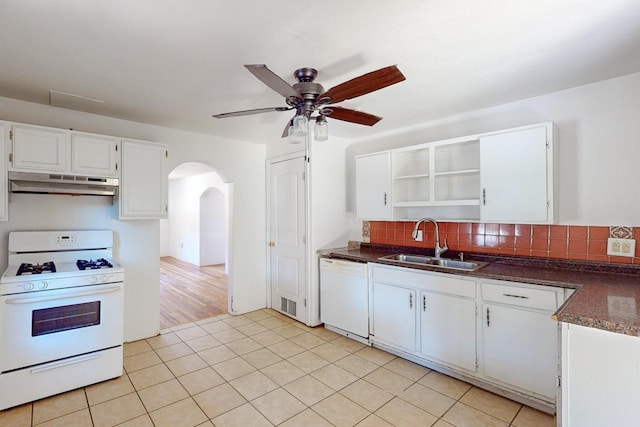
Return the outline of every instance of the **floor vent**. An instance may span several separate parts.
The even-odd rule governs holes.
[[[290,315],[295,317],[297,316],[296,303],[295,301],[290,300],[283,297],[281,297],[281,311],[282,311]]]

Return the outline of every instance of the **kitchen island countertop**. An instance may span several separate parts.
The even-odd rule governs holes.
[[[472,272],[456,270],[448,270],[428,265],[414,265],[410,266],[391,260],[381,260],[380,257],[398,253],[420,254],[433,256],[433,250],[380,245],[350,243],[348,248],[327,249],[319,251],[320,256],[362,262],[370,262],[475,277],[481,279],[492,279],[576,289],[574,293],[553,315],[558,321],[640,337],[640,267],[632,265],[538,258],[493,255],[472,253],[466,254],[466,259],[487,262],[487,266]]]

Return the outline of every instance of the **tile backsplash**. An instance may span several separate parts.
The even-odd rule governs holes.
[[[446,239],[450,251],[516,255],[605,262],[640,264],[640,245],[636,245],[636,252],[634,257],[607,256],[607,239],[622,234],[635,238],[640,235],[640,227],[551,225],[461,223],[455,222],[438,222],[441,247]],[[419,226],[423,233],[423,241],[419,242],[413,240],[410,235],[416,222],[364,221],[368,223],[369,243],[430,248],[434,248],[434,226],[429,223]]]

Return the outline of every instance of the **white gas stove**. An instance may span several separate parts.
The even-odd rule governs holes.
[[[0,410],[55,394],[119,376],[122,372],[124,270],[112,257],[113,232],[104,230],[94,231],[26,231],[9,233],[8,266],[0,278]]]
[[[124,269],[113,259],[112,252],[113,236],[111,231],[100,231],[43,231],[11,232],[9,236],[8,253],[8,266],[0,279],[0,295],[49,289],[54,289],[123,280]]]

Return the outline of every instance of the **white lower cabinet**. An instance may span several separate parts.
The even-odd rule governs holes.
[[[431,359],[437,360],[444,364],[474,372],[476,371],[476,300],[430,292],[422,292],[420,301],[421,307],[420,338],[422,354]]]
[[[416,351],[416,291],[406,287],[374,282],[372,286],[373,314],[373,333],[377,339],[400,348],[412,351]]]
[[[487,378],[534,393],[555,402],[557,391],[558,359],[558,337],[557,322],[551,319],[551,313],[529,311],[524,309],[493,304],[484,304],[483,339],[484,374]]]
[[[483,369],[485,378],[532,394],[536,397],[549,402],[556,402],[558,390],[559,363],[558,350],[559,335],[558,322],[550,318],[564,299],[564,289],[498,281],[483,281],[482,285],[482,332]]]
[[[373,264],[371,269],[372,311],[372,340],[409,351],[413,354],[470,371],[476,372],[476,280],[462,279],[455,276],[411,269],[384,266]]]
[[[480,385],[484,384],[492,391],[502,391],[504,395],[548,412],[554,411],[558,393],[559,359],[559,336],[558,323],[550,317],[569,294],[570,290],[554,287],[476,278],[464,275],[449,274],[371,263],[370,267],[371,341],[374,345],[415,361]]]
[[[562,386],[562,398],[559,410],[562,421],[562,426],[569,427],[596,426],[638,426],[640,417],[640,386],[640,370],[638,366],[640,359],[640,337],[572,324],[562,323],[562,360],[563,369]],[[635,305],[621,306],[631,308],[631,315],[635,317]]]

